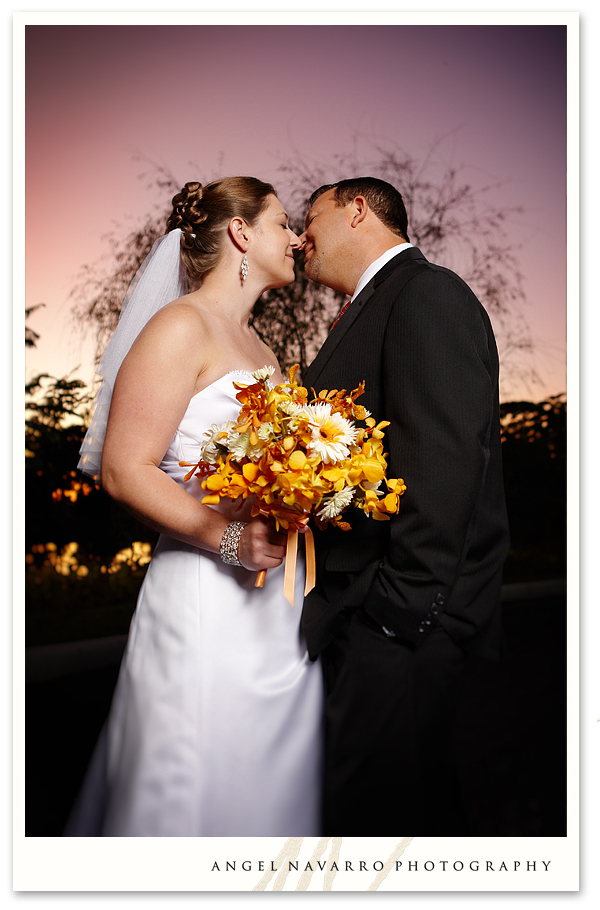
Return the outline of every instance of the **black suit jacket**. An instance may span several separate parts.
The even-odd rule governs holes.
[[[365,287],[330,334],[303,379],[308,388],[353,390],[365,379],[367,392],[359,399],[377,420],[390,420],[385,439],[389,477],[402,477],[407,485],[398,514],[388,522],[377,522],[353,508],[345,514],[353,529],[346,532],[333,528],[315,532],[317,555],[317,586],[305,599],[302,624],[312,658],[330,642],[353,610],[364,609],[372,619],[410,645],[419,646],[439,622],[459,645],[495,656],[499,647],[499,606],[502,568],[508,548],[508,528],[503,490],[498,407],[498,354],[488,314],[466,284],[450,270],[429,263],[418,249],[410,248],[393,257]]]

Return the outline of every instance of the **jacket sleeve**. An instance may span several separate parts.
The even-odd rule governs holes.
[[[372,618],[402,639],[418,644],[452,606],[453,588],[476,530],[478,507],[488,467],[497,393],[497,361],[490,349],[493,340],[485,312],[468,287],[454,274],[434,267],[416,274],[395,300],[386,331],[382,362],[382,418],[391,421],[386,431],[389,477],[402,477],[407,485],[398,516],[391,519],[388,548],[369,586],[363,606]]]

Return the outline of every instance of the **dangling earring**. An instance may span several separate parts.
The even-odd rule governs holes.
[[[246,254],[244,254],[241,264],[241,273],[242,283],[246,280],[248,274],[249,268],[248,260]]]

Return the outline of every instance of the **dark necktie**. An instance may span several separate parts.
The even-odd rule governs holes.
[[[340,310],[331,326],[329,331],[333,330],[333,329],[338,322],[351,305],[352,300],[350,297],[343,305]]]

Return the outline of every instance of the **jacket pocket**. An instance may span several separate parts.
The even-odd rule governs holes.
[[[355,515],[352,515],[353,530],[349,532],[344,532],[331,544],[325,560],[325,570],[333,572],[339,572],[360,573],[370,564],[381,560],[386,551],[389,537],[388,522],[376,522],[371,519],[365,519],[371,526],[367,528],[363,522],[354,530]]]

